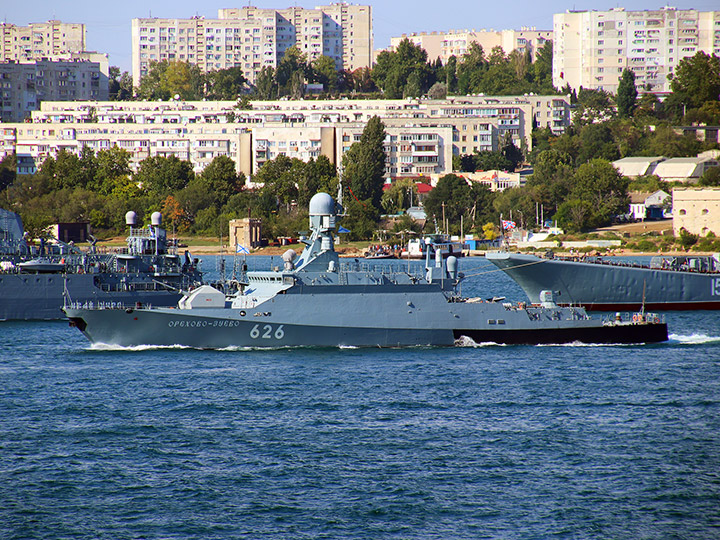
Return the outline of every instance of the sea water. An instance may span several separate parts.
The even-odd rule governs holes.
[[[204,351],[180,348],[103,349],[90,346],[83,336],[63,322],[0,324],[0,538],[86,539],[383,538],[616,538],[720,538],[720,312],[668,312],[671,341],[651,346],[469,346],[450,348],[369,349],[354,348]],[[479,259],[460,261],[467,275],[464,294],[524,299],[514,283]],[[216,260],[206,257],[205,270],[213,274]]]

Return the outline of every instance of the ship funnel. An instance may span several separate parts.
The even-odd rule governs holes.
[[[136,225],[137,217],[135,212],[133,211],[128,211],[125,216],[125,219],[126,225],[131,226],[131,227]]]
[[[161,225],[162,221],[162,214],[159,212],[153,212],[151,216],[151,224],[158,227]]]
[[[446,261],[447,269],[448,273],[453,280],[457,280],[458,274],[458,259],[454,256],[449,256]]]

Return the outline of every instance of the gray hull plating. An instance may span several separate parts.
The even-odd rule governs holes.
[[[156,306],[175,306],[182,295],[179,291],[170,289],[159,284],[143,283],[143,287],[155,287],[144,290],[135,289],[136,282],[130,280],[126,290],[103,290],[95,281],[97,277],[90,274],[69,274],[65,277],[61,273],[49,274],[0,274],[0,320],[56,320],[65,318],[62,309],[64,302],[64,293],[66,289],[70,299],[79,304],[108,305],[119,304],[129,306],[138,303]]]
[[[647,310],[720,309],[720,273],[713,271],[699,271],[652,268],[646,266],[613,264],[597,262],[539,258],[533,255],[500,252],[487,254],[486,258],[506,273],[523,289],[531,302],[538,302],[541,290],[551,290],[555,292],[555,298],[559,305],[578,305],[590,310],[610,311],[637,310],[644,304]]]

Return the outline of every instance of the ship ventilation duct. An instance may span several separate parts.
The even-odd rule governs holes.
[[[458,259],[454,256],[449,256],[446,261],[447,269],[449,275],[453,280],[457,280],[458,274]]]

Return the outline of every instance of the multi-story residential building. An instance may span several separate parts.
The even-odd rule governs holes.
[[[239,66],[248,80],[254,84],[258,74],[264,66],[276,67],[289,47],[295,46],[311,60],[323,55],[333,58],[338,69],[352,70],[372,65],[372,19],[371,6],[338,3],[313,9],[294,7],[279,10],[251,7],[219,9],[219,19],[205,19],[201,17],[178,19],[145,18],[132,20],[132,64],[133,76],[136,86],[147,73],[152,61],[183,61],[198,65],[205,72]]]
[[[0,121],[5,122],[19,122],[31,116],[31,112],[38,109],[42,101],[47,100],[58,101],[107,100],[108,94],[107,59],[105,58],[105,73],[101,68],[101,63],[79,59],[57,60],[35,60],[16,63],[12,61],[0,63]]]
[[[489,30],[453,30],[446,32],[414,33],[391,38],[390,43],[390,50],[394,50],[403,39],[409,39],[412,43],[425,49],[431,62],[439,57],[444,65],[451,56],[459,58],[467,52],[472,43],[478,43],[488,56],[494,47],[501,47],[506,54],[514,50],[530,53],[533,59],[537,50],[553,39],[553,31],[539,31],[532,27],[519,30],[505,30],[499,31]]]
[[[17,152],[19,173],[31,173],[44,158],[64,148],[79,154],[84,146],[99,150],[116,146],[129,150],[133,168],[150,155],[173,156],[191,161],[198,173],[218,155],[227,155],[235,161],[239,172],[250,176],[266,162],[281,154],[306,160],[324,155],[334,164],[340,164],[343,153],[359,139],[368,120],[377,114],[383,122],[386,130],[387,172],[388,177],[445,174],[452,171],[452,156],[486,150],[494,151],[509,136],[518,147],[532,148],[531,134],[533,123],[545,122],[559,133],[570,123],[568,97],[530,95],[510,97],[465,96],[439,100],[343,100],[257,101],[251,110],[237,110],[234,102],[136,102],[42,103],[41,110],[32,113],[32,122],[6,126],[0,153]]]
[[[51,20],[43,23],[31,23],[27,26],[19,26],[8,23],[0,23],[0,62],[12,61],[21,62],[74,53],[80,53],[86,51],[86,30],[84,24],[74,23],[65,23],[55,20]]]
[[[637,87],[653,91],[670,91],[670,77],[682,59],[693,56],[699,51],[720,55],[720,11],[701,12],[693,9],[685,10],[666,7],[661,9],[649,11],[626,11],[622,8],[615,8],[608,11],[571,11],[554,15],[553,85],[559,89],[568,85],[573,88],[601,89],[615,93],[623,70],[628,67],[635,73]]]

